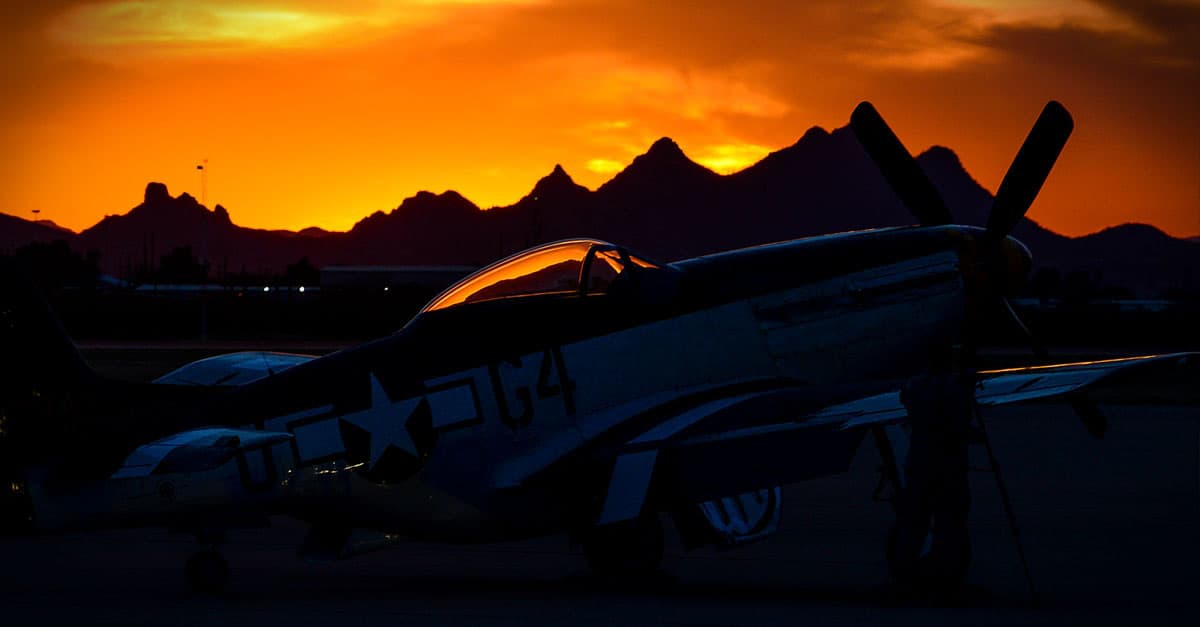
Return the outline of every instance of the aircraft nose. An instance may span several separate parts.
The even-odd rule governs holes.
[[[1006,291],[1011,291],[1021,286],[1029,276],[1033,266],[1032,255],[1028,248],[1020,241],[1008,235],[1002,242],[1001,250],[1003,281]]]
[[[1022,242],[1009,235],[998,241],[985,234],[972,239],[971,253],[968,258],[974,261],[969,264],[970,270],[965,271],[965,278],[983,292],[994,293],[1001,296],[1011,294],[1023,285],[1031,273],[1033,266],[1032,254]]]

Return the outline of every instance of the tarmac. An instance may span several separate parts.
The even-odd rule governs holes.
[[[191,538],[155,529],[0,539],[0,615],[5,625],[60,624],[286,625],[463,624],[873,625],[1112,624],[1194,624],[1198,616],[1197,586],[1200,574],[1200,407],[1141,405],[1107,406],[1110,428],[1104,440],[1092,440],[1066,405],[1044,404],[990,409],[985,416],[1013,501],[1040,604],[1034,608],[992,474],[972,473],[972,595],[947,608],[895,600],[885,590],[884,537],[891,518],[890,505],[870,499],[877,480],[878,459],[873,446],[864,446],[847,474],[785,487],[784,525],[773,538],[739,549],[684,552],[671,534],[661,575],[648,581],[606,582],[590,577],[580,551],[563,536],[499,545],[455,546],[415,543],[331,564],[309,564],[294,555],[304,525],[281,517],[270,528],[232,532],[223,550],[234,572],[227,594],[215,598],[193,595],[183,583],[182,564],[195,546]]]

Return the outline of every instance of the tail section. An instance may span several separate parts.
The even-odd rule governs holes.
[[[50,451],[49,445],[63,430],[75,407],[82,403],[85,391],[94,386],[96,376],[83,359],[27,273],[15,260],[0,257],[0,528],[19,528],[29,523],[28,494],[24,471],[29,465],[43,460]]]

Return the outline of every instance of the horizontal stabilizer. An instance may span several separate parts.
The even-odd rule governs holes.
[[[257,351],[249,351],[224,354],[194,361],[156,379],[155,383],[163,384],[205,386],[241,386],[274,375],[295,366],[313,360],[314,356],[298,354]]]
[[[209,471],[232,459],[238,452],[258,449],[290,440],[293,436],[289,433],[256,431],[221,428],[210,428],[184,432],[141,446],[130,455],[119,470],[111,476],[115,479],[147,476],[155,474]]]

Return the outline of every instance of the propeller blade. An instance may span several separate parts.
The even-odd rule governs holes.
[[[1082,396],[1068,398],[1068,402],[1079,418],[1090,435],[1096,439],[1103,439],[1108,429],[1108,421],[1106,416],[1095,401]]]
[[[1050,101],[1046,105],[1018,152],[997,191],[987,225],[987,232],[998,238],[1008,235],[1028,210],[1044,183],[1073,129],[1074,123],[1068,111],[1058,101]]]
[[[908,151],[879,114],[871,103],[864,101],[857,106],[851,116],[850,125],[858,139],[902,202],[917,219],[922,226],[946,224],[952,222],[951,214],[937,190]]]
[[[1030,330],[1013,307],[1008,299],[999,295],[999,300],[1011,319],[1022,333],[1025,337],[1032,351],[1036,357],[1044,363],[1049,363],[1049,354],[1045,347],[1040,341]]]

